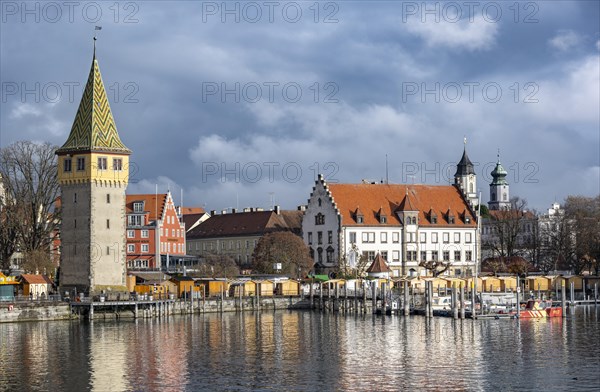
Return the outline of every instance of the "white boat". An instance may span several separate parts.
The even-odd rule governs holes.
[[[441,296],[439,297],[433,297],[432,304],[432,309],[435,310],[451,310],[452,306],[452,301],[451,296]]]

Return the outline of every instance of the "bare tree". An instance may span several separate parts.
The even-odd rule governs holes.
[[[518,197],[511,198],[511,209],[490,211],[490,226],[492,233],[483,244],[483,247],[491,252],[494,257],[500,257],[505,259],[511,257],[516,256],[523,252],[524,238],[528,224],[532,226],[535,224],[535,217],[533,213],[526,211],[527,201]]]
[[[568,197],[565,204],[565,221],[568,226],[568,237],[571,242],[569,265],[574,273],[580,273],[586,269],[592,270],[599,275],[598,261],[600,260],[600,195],[594,197],[572,196]]]
[[[27,273],[50,275],[55,276],[55,267],[51,260],[51,256],[48,251],[40,250],[35,250],[28,252],[24,255],[24,262],[22,266],[23,270]]]
[[[418,265],[431,272],[432,276],[436,277],[444,273],[450,268],[452,264],[448,261],[431,260],[429,261],[421,261]]]
[[[1,253],[3,266],[6,266],[8,254],[13,252],[18,246],[25,253],[37,250],[47,250],[58,225],[57,212],[54,208],[59,191],[55,153],[56,147],[48,143],[38,144],[28,141],[19,141],[0,150],[0,173],[5,194],[2,202],[2,220],[7,222],[8,229],[0,231],[0,235],[4,236],[0,241],[4,245]]]
[[[231,278],[241,274],[238,266],[231,256],[215,253],[205,256],[203,261],[199,266],[197,272],[191,272],[190,275],[196,277],[226,278]]]
[[[255,271],[261,273],[271,273],[280,272],[287,275],[299,278],[306,276],[313,266],[313,261],[309,254],[309,250],[300,237],[290,232],[276,232],[264,235],[259,241],[254,251],[252,264]],[[276,271],[274,267],[275,264],[281,264],[281,271]]]

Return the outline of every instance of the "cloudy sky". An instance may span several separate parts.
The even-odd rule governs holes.
[[[129,2],[3,2],[0,28],[2,100],[0,114],[0,147],[24,138],[61,145],[68,136],[91,64],[93,31],[98,24],[97,55],[121,139],[133,152],[129,193],[172,190],[177,201],[183,192],[184,204],[204,206],[208,210],[252,206],[268,208],[273,203],[290,209],[306,202],[317,173],[323,173],[329,181],[354,182],[386,179],[386,154],[390,183],[448,184],[462,153],[465,136],[470,159],[477,164],[478,184],[485,202],[489,199],[489,178],[499,150],[511,187],[511,193],[527,199],[531,208],[543,209],[570,194],[594,195],[600,193],[600,9],[597,1],[483,2],[334,1],[258,2],[133,1]]]

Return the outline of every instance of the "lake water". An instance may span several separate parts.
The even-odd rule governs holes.
[[[454,320],[446,318],[426,319],[422,317],[342,315],[303,311],[256,312],[176,316],[167,319],[78,322],[51,322],[0,324],[0,391],[7,391],[126,391],[267,390],[284,391],[350,390],[379,391],[409,390],[482,391],[494,390],[545,391],[585,390],[596,391],[600,389],[600,307],[579,307],[574,315],[566,319],[532,320]]]

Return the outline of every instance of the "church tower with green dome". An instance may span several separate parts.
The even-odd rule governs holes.
[[[509,192],[509,185],[506,180],[507,172],[500,163],[499,152],[496,167],[491,171],[492,181],[490,184],[490,200],[488,203],[489,210],[505,210],[511,208]]]

